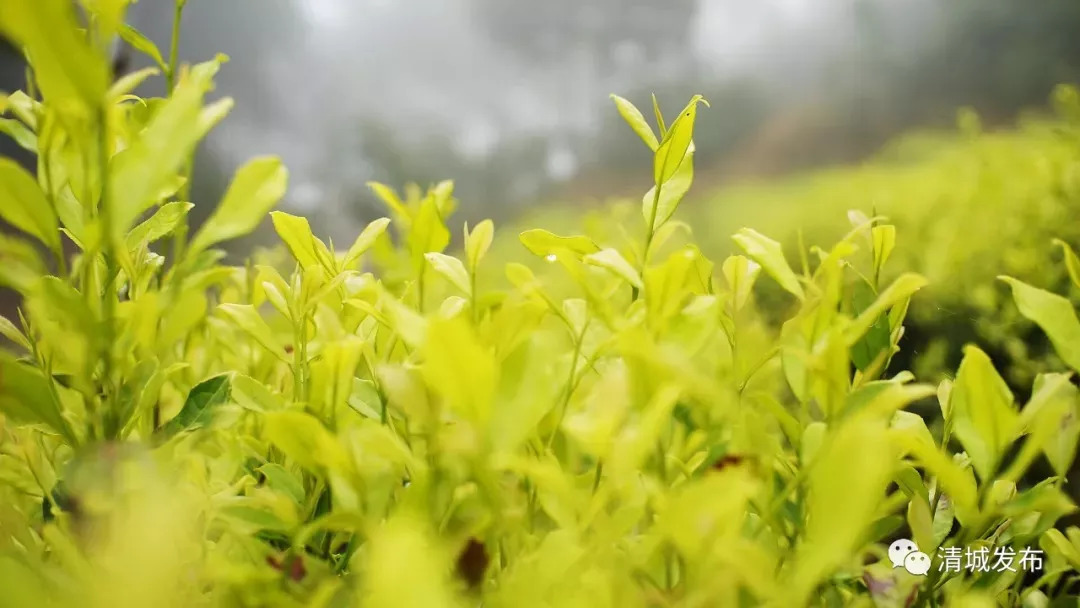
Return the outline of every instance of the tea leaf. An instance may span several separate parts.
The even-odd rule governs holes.
[[[163,72],[167,72],[169,68],[162,56],[160,51],[152,41],[132,26],[123,23],[118,31],[119,36],[128,44],[135,49],[150,57]]]
[[[659,146],[656,136],[641,113],[632,103],[625,99],[616,95],[612,94],[611,97],[615,104],[619,113],[639,137],[645,142],[649,149],[655,152]]]
[[[426,254],[430,252],[441,253],[450,242],[450,234],[445,225],[434,197],[428,196],[422,203],[410,226],[408,237],[409,248],[414,268],[421,269],[424,263]]]
[[[390,222],[389,218],[380,218],[369,223],[361,232],[348,251],[342,263],[342,267],[347,268],[351,268],[359,259],[364,253],[368,251],[378,238],[384,234]]]
[[[239,405],[249,410],[264,413],[284,409],[284,402],[280,395],[274,394],[264,383],[242,374],[235,374],[232,378],[230,384],[230,397]]]
[[[368,182],[367,185],[373,192],[391,211],[395,215],[397,220],[404,226],[409,226],[411,222],[411,215],[395,191],[388,186],[377,182]]]
[[[133,228],[127,235],[125,239],[125,245],[128,250],[136,250],[165,236],[172,233],[186,218],[187,214],[194,205],[187,202],[171,202],[161,206],[150,218]]]
[[[139,215],[159,200],[160,192],[176,179],[176,171],[185,162],[201,135],[192,126],[199,119],[203,97],[211,89],[213,77],[224,60],[223,56],[193,68],[178,84],[173,95],[159,109],[137,139],[126,149],[115,156],[109,164],[110,182],[106,204],[112,208],[111,233],[116,240],[128,230]]]
[[[899,277],[876,298],[871,304],[861,311],[846,332],[846,336],[850,345],[868,332],[885,312],[889,310],[892,306],[908,298],[915,292],[927,284],[926,279],[913,273],[905,273]]]
[[[603,268],[621,278],[634,287],[640,289],[644,287],[642,280],[636,269],[616,250],[611,248],[607,248],[584,256],[583,261],[588,264]]]
[[[1018,418],[1008,386],[995,370],[988,356],[977,347],[967,346],[950,394],[950,406],[953,415],[954,433],[964,446],[982,480],[992,479],[997,470],[1005,451],[1015,438],[1018,431]]]
[[[236,325],[260,345],[276,357],[287,363],[289,362],[285,349],[274,336],[270,327],[252,306],[226,303],[219,305],[218,309]]]
[[[263,157],[252,160],[238,170],[220,203],[193,238],[190,249],[192,255],[222,241],[233,239],[251,233],[269,210],[281,200],[287,190],[288,172],[277,157]]]
[[[281,211],[275,211],[270,213],[275,230],[287,247],[294,258],[302,268],[306,268],[319,266],[320,262],[316,252],[315,237],[312,232],[307,220]]]
[[[452,409],[467,420],[480,424],[485,424],[489,417],[496,385],[498,368],[490,351],[481,344],[465,322],[457,320],[436,320],[429,324],[423,348],[424,362],[422,369],[424,377],[432,388],[446,399]]]
[[[129,94],[152,76],[158,75],[160,73],[158,69],[151,67],[136,71],[125,75],[119,78],[110,88],[106,94],[107,99],[117,102],[132,99],[140,103],[145,103],[144,101]]]
[[[267,414],[265,420],[265,434],[268,440],[275,445],[299,465],[313,472],[342,471],[348,469],[348,455],[332,434],[313,416],[297,411],[280,411]]]
[[[894,226],[890,225],[879,225],[872,227],[871,232],[873,244],[873,251],[875,276],[879,276],[885,264],[889,258],[895,247],[896,237],[896,231]]]
[[[601,249],[590,239],[584,236],[576,236],[562,237],[541,229],[533,229],[522,232],[519,236],[520,241],[529,251],[538,256],[543,257],[556,253],[561,250],[566,250],[580,255],[584,255],[597,252]]]
[[[694,148],[692,143],[687,151],[683,161],[668,180],[660,186],[653,186],[643,198],[643,216],[647,223],[651,221],[652,225],[647,227],[651,230],[663,225],[672,216],[687,193],[693,181],[694,175],[693,162]],[[659,198],[655,193],[660,188]]]
[[[45,376],[39,371],[21,363],[4,353],[0,352],[0,413],[17,423],[30,424],[42,424],[61,436],[68,445],[77,446],[79,442],[68,420],[63,417],[60,404],[54,399],[54,392]]]
[[[1069,300],[1061,296],[1031,286],[1010,277],[1002,276],[998,278],[1011,286],[1014,300],[1021,314],[1037,324],[1047,335],[1061,359],[1075,370],[1080,371],[1080,323]]]
[[[441,253],[432,252],[425,254],[426,260],[436,272],[445,278],[453,285],[464,293],[471,294],[472,292],[469,274],[461,260]]]
[[[465,245],[466,257],[469,269],[474,273],[477,269],[481,260],[486,254],[490,247],[494,236],[494,223],[490,220],[483,220],[473,228],[471,232],[468,231],[466,225]]]
[[[866,371],[879,355],[891,347],[889,325],[888,320],[883,312],[875,320],[867,333],[859,339],[851,348],[851,357],[853,362],[860,371]],[[872,306],[876,296],[871,285],[865,281],[857,280],[854,285],[854,292],[852,298],[853,313],[860,315]]]
[[[790,268],[785,258],[780,244],[751,229],[743,228],[732,238],[747,255],[757,263],[786,290],[801,300],[805,298],[803,290],[796,275]]]
[[[17,228],[35,237],[51,249],[57,250],[60,246],[57,218],[34,178],[12,160],[4,158],[0,160],[0,218]]]
[[[1069,244],[1059,239],[1054,239],[1053,242],[1062,248],[1065,264],[1070,278],[1074,286],[1080,287],[1080,259]]]
[[[687,157],[691,144],[698,103],[709,104],[699,95],[695,95],[674,122],[655,152],[654,171],[654,181],[656,185],[664,185],[675,173]]]
[[[75,104],[86,114],[100,104],[108,84],[107,67],[101,55],[93,50],[84,37],[79,35],[72,4],[64,0],[5,0],[4,10],[0,15],[0,33],[24,47],[34,69],[36,79],[47,101],[56,105]]]
[[[722,265],[722,272],[733,297],[733,309],[738,310],[745,306],[752,292],[753,286],[761,270],[761,266],[755,262],[743,256],[735,255],[725,259]]]
[[[36,154],[38,151],[38,143],[37,136],[29,129],[20,122],[14,119],[0,118],[0,132],[9,136],[23,149]]]
[[[205,424],[209,421],[214,409],[226,403],[229,399],[230,385],[230,376],[225,374],[211,378],[200,383],[191,389],[180,412],[163,426],[161,431],[165,437],[171,437],[183,431],[192,429]]]
[[[0,316],[0,335],[6,338],[15,344],[20,346],[28,351],[33,349],[27,337],[9,320],[6,317]]]
[[[660,139],[665,139],[667,135],[667,129],[655,94],[652,94],[651,96],[654,113],[658,126]]]
[[[858,418],[844,424],[827,434],[820,449],[811,464],[805,538],[798,548],[792,595],[798,605],[820,580],[842,564],[850,552],[856,549],[865,531],[873,521],[878,505],[891,477],[893,456],[887,448],[886,430],[880,422],[869,418]]]
[[[1042,437],[1042,449],[1055,472],[1062,477],[1066,476],[1076,456],[1080,434],[1080,391],[1071,383],[1069,374],[1041,374],[1036,378],[1032,391],[1032,397],[1020,413],[1020,423],[1025,432],[1031,432],[1031,438]],[[1046,425],[1048,432],[1040,432],[1038,427]]]

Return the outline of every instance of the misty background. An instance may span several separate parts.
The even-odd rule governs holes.
[[[233,171],[252,155],[280,154],[291,171],[291,186],[283,208],[308,215],[317,231],[340,242],[351,240],[362,224],[385,213],[364,186],[371,179],[397,186],[454,178],[461,203],[458,220],[512,219],[531,205],[569,201],[582,205],[611,196],[638,196],[650,186],[649,152],[620,120],[608,96],[617,92],[647,111],[654,91],[667,115],[674,114],[692,94],[703,93],[713,106],[699,114],[696,196],[729,183],[862,159],[890,138],[912,127],[952,125],[959,105],[978,108],[987,124],[1007,124],[1021,108],[1042,105],[1054,84],[1080,80],[1080,0],[384,0],[189,0],[184,12],[179,57],[186,62],[204,61],[220,51],[230,55],[214,95],[235,97],[237,108],[202,146],[195,171],[194,222],[209,214]],[[128,20],[168,53],[173,11],[171,0],[142,0],[133,6]],[[23,86],[16,53],[6,47],[0,62],[3,91]],[[131,53],[126,70],[150,65],[148,59]],[[160,78],[141,93],[162,94]],[[15,153],[6,140],[0,153]]]

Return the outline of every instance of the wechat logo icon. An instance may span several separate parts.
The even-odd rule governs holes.
[[[910,573],[917,576],[925,576],[931,568],[931,558],[925,553],[919,551],[915,543],[909,539],[899,539],[892,543],[888,550],[888,556],[894,568],[903,567]]]

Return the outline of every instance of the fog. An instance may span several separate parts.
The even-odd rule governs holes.
[[[206,60],[219,50],[231,56],[216,93],[236,97],[237,107],[206,144],[197,175],[203,193],[219,190],[230,171],[252,155],[279,154],[293,173],[287,205],[311,215],[327,231],[345,236],[379,211],[363,187],[371,178],[395,184],[456,178],[464,216],[513,216],[522,206],[560,197],[569,183],[573,192],[591,192],[589,181],[599,173],[633,172],[636,160],[617,124],[608,94],[620,93],[643,105],[654,90],[669,113],[693,93],[705,93],[715,104],[702,118],[698,137],[704,166],[715,166],[723,176],[794,170],[815,162],[856,160],[902,128],[947,121],[960,102],[1011,110],[1049,92],[1050,73],[1013,99],[935,85],[942,77],[967,68],[946,44],[957,37],[957,23],[982,23],[959,11],[1004,13],[985,27],[999,27],[1016,13],[1056,20],[1075,3],[1047,1],[1043,11],[1005,0],[948,3],[944,0],[546,0],[538,3],[521,0],[189,0],[183,19],[180,56],[185,61]],[[164,0],[144,0],[134,6],[129,20],[167,50],[173,8]],[[761,132],[795,130],[769,146]],[[1005,52],[1010,40],[999,36],[985,53]],[[920,96],[917,103],[904,103],[901,94]]]

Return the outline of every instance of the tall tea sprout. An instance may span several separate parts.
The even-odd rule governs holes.
[[[628,100],[613,94],[612,97],[620,114],[654,153],[654,186],[644,195],[642,210],[646,225],[645,247],[642,253],[642,268],[647,264],[651,247],[657,233],[671,217],[687,193],[693,180],[693,158],[695,147],[692,139],[698,104],[705,104],[708,108],[708,102],[700,95],[694,95],[668,129],[654,95],[653,104],[660,134],[658,138],[640,111]]]

